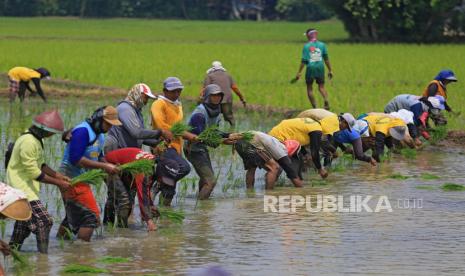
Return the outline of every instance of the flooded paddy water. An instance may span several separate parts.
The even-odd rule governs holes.
[[[66,265],[74,263],[85,264],[108,269],[110,275],[182,275],[194,268],[211,264],[219,264],[236,275],[343,275],[347,274],[370,275],[465,275],[465,234],[465,192],[446,192],[439,187],[447,182],[465,184],[465,162],[464,147],[445,151],[437,147],[429,146],[420,151],[413,160],[394,154],[390,160],[374,168],[367,164],[342,158],[335,161],[334,168],[327,180],[323,181],[310,169],[304,176],[306,184],[301,190],[290,187],[290,182],[282,175],[278,187],[271,191],[264,191],[264,171],[260,172],[253,191],[246,191],[244,170],[239,155],[231,155],[231,147],[223,146],[211,152],[219,182],[210,201],[196,201],[197,179],[194,171],[179,184],[174,208],[185,211],[186,218],[183,224],[161,221],[157,232],[147,233],[141,222],[136,207],[130,229],[100,228],[91,243],[62,241],[55,238],[56,230],[64,215],[63,205],[58,190],[50,185],[43,185],[41,196],[55,220],[51,235],[49,255],[36,254],[35,236],[30,236],[23,247],[31,265],[30,271],[15,268],[10,257],[1,262],[11,275],[60,275]],[[81,121],[100,105],[115,104],[118,100],[84,100],[71,98],[51,102],[46,106],[37,99],[30,99],[24,104],[9,104],[4,97],[0,102],[0,144],[2,151],[0,157],[0,179],[4,180],[4,151],[6,145],[29,126],[34,115],[50,107],[58,107],[68,129]],[[264,195],[328,195],[343,196],[346,203],[354,195],[379,197],[386,196],[392,207],[392,212],[308,212],[302,207],[294,213],[264,213]],[[273,115],[238,111],[238,131],[253,129],[267,131],[283,117],[278,114]],[[51,168],[58,168],[64,145],[56,135],[45,142],[46,158]],[[129,258],[129,262],[109,264],[99,261],[103,256],[115,256]],[[10,219],[2,229],[2,239],[8,242],[14,225]],[[103,207],[106,195],[105,187],[95,193],[99,203]],[[189,116],[193,103],[184,103],[185,117]],[[425,174],[437,175],[439,179],[429,179]],[[148,122],[149,115],[147,106],[143,113]],[[377,205],[375,200],[369,206]]]

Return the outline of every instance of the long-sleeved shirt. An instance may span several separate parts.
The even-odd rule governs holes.
[[[28,201],[39,200],[40,184],[39,182],[43,175],[41,168],[45,163],[42,142],[31,134],[23,134],[16,140],[6,172],[6,180],[8,184],[15,188],[23,191],[27,195]]]
[[[117,143],[119,148],[133,147],[137,148],[141,148],[142,144],[154,147],[159,143],[159,139],[161,135],[161,130],[153,130],[145,129],[143,117],[141,112],[128,102],[122,101],[117,105],[118,117],[122,124],[121,126],[113,126],[109,131],[106,139],[114,139]]]
[[[151,107],[152,123],[153,129],[162,129],[169,130],[173,124],[177,123],[182,121],[183,117],[183,112],[182,105],[177,102],[172,102],[164,97],[160,97],[155,101],[154,101]],[[175,148],[179,155],[182,153],[182,145],[183,139],[180,137],[172,141],[169,146]]]

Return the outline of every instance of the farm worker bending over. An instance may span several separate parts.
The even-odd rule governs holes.
[[[274,127],[271,130],[268,134],[276,138],[280,141],[283,142],[287,140],[296,140],[303,147],[310,145],[311,157],[314,164],[319,173],[322,178],[326,178],[328,174],[324,168],[322,168],[320,160],[320,153],[319,155],[322,133],[322,129],[321,125],[317,122],[309,118],[296,118],[294,119],[284,120]],[[299,165],[298,172],[300,176],[301,168]]]
[[[384,146],[386,145],[389,149],[393,147],[393,139],[400,141],[404,139],[407,133],[407,127],[404,121],[400,119],[392,117],[386,114],[364,114],[358,118],[367,122],[368,124],[370,136],[374,139],[374,146],[371,146],[373,151],[373,158],[378,162],[380,162],[380,158],[384,153]],[[369,148],[364,148],[365,151]]]
[[[135,202],[134,200],[136,193],[138,199],[140,211],[142,219],[147,225],[147,230],[152,231],[156,230],[156,226],[152,219],[154,218],[152,210],[154,209],[152,197],[151,196],[152,178],[140,173],[134,177],[129,174],[124,174],[114,178],[113,189],[122,187],[126,190],[119,192],[127,203],[125,202],[130,208],[124,210],[128,212],[122,213],[121,211],[117,213],[118,224],[128,228],[128,220]],[[140,148],[128,147],[127,148],[117,149],[106,153],[105,156],[106,161],[116,165],[123,165],[134,161],[143,159],[154,160],[155,156],[147,152],[142,151]],[[105,210],[105,216],[107,216],[107,221],[114,222],[114,211],[109,213]],[[114,201],[120,201],[120,198],[115,197]],[[109,203],[117,205],[112,202]]]
[[[26,89],[32,93],[36,93],[29,87],[29,82],[31,81],[35,84],[36,91],[45,103],[47,101],[43,91],[40,84],[40,80],[44,78],[49,79],[50,77],[50,73],[46,68],[31,69],[24,67],[15,67],[8,71],[9,83],[9,88],[10,102],[14,102],[17,93],[21,102],[24,100],[25,94]]]
[[[194,141],[197,136],[186,131],[182,137],[178,137],[168,144],[168,148],[160,156],[155,175],[157,180],[156,193],[161,192],[160,201],[166,206],[170,206],[176,190],[176,183],[190,172],[190,164],[181,156],[182,152],[182,148],[183,138]],[[163,95],[159,96],[157,100],[153,103],[151,108],[152,122],[153,129],[169,130],[174,123],[182,122],[183,118],[183,112],[182,105],[179,98],[184,87],[179,79],[175,77],[168,77],[163,84]]]
[[[210,84],[205,87],[203,98],[203,102],[196,107],[188,121],[189,126],[192,128],[192,133],[198,135],[209,127],[218,126],[220,122],[221,104],[224,94],[220,86],[214,84]],[[184,149],[185,156],[192,164],[200,179],[199,182],[199,200],[208,199],[216,185],[216,177],[213,170],[209,153],[208,146],[212,147],[216,147],[220,145],[211,145],[201,142],[193,143],[189,141],[186,141]],[[223,143],[226,144],[231,144],[235,141],[228,139],[231,134],[218,131],[220,135],[224,138]]]
[[[307,68],[305,77],[307,88],[307,94],[308,98],[311,103],[313,108],[317,107],[316,101],[312,90],[314,80],[318,85],[320,94],[324,97],[324,108],[329,110],[328,94],[324,86],[325,80],[324,64],[326,64],[328,71],[328,78],[331,79],[333,75],[327,49],[325,43],[318,41],[317,36],[318,32],[314,29],[308,29],[305,34],[307,36],[308,42],[304,46],[302,52],[302,59],[296,77],[297,81],[301,76],[301,72],[306,65]]]
[[[454,73],[450,70],[441,70],[436,76],[433,81],[430,82],[423,92],[422,96],[425,97],[432,97],[438,95],[443,97],[446,102],[448,98],[446,87],[449,83],[453,82],[457,82],[457,78],[456,78]],[[449,112],[453,111],[452,110],[445,102],[445,109]]]
[[[213,61],[211,68],[207,70],[207,75],[204,80],[203,87],[201,93],[201,98],[203,98],[204,91],[207,85],[212,84],[216,84],[220,87],[224,94],[223,102],[221,104],[221,111],[223,114],[224,120],[228,122],[233,128],[235,125],[235,121],[233,113],[233,99],[231,89],[239,98],[245,108],[246,106],[246,102],[244,97],[241,93],[236,83],[233,79],[230,74],[228,74],[220,61]]]
[[[300,144],[294,140],[287,140],[282,143],[277,139],[272,136],[262,132],[252,131],[254,135],[252,141],[248,142],[240,139],[234,146],[244,162],[244,169],[247,171],[246,176],[246,182],[247,188],[254,188],[255,174],[257,167],[266,170],[265,181],[265,189],[273,189],[276,182],[279,176],[281,167],[286,173],[287,177],[291,180],[295,187],[303,187],[302,179],[299,177],[297,169],[292,166],[291,157],[297,155],[300,150]]]
[[[73,128],[71,135],[65,149],[60,169],[65,174],[71,178],[78,176],[90,169],[101,169],[105,171],[110,175],[120,173],[116,165],[106,162],[102,159],[104,142],[104,133],[108,132],[111,127],[121,125],[118,116],[117,110],[112,106],[105,106],[97,109],[90,117]],[[66,232],[65,227],[66,227],[76,234],[79,239],[90,242],[94,229],[100,225],[100,213],[90,185],[82,182],[74,185],[62,194],[65,204],[66,216],[61,225],[57,235],[64,236]]]
[[[413,113],[413,123],[407,125],[409,130],[410,135],[415,141],[416,145],[422,145],[419,136],[420,134],[428,140],[430,136],[426,129],[426,123],[430,114],[438,114],[440,111],[445,109],[445,102],[443,97],[438,95],[429,97],[424,97],[408,94],[402,94],[395,97],[385,106],[384,111],[385,113],[400,112],[400,110],[405,110]],[[441,122],[435,122],[435,124],[441,124]],[[436,115],[431,117],[437,119]]]
[[[70,188],[69,178],[55,171],[46,165],[44,158],[43,139],[53,136],[53,134],[63,132],[65,126],[57,110],[43,112],[33,119],[33,125],[15,141],[10,160],[7,160],[6,180],[12,187],[23,191],[26,195],[32,210],[32,216],[28,221],[16,221],[10,242],[10,246],[18,247],[20,249],[25,239],[29,236],[31,232],[36,235],[37,245],[39,252],[44,253],[48,252],[49,235],[53,222],[52,216],[48,213],[46,208],[39,198],[40,190],[40,182],[51,184],[58,186],[60,190],[65,191]]]
[[[28,202],[27,195],[22,191],[11,187],[4,183],[0,182],[0,219],[4,219],[9,218],[18,221],[29,221],[32,215],[32,211],[30,206]],[[10,246],[2,240],[0,240],[0,250],[4,256],[10,255]],[[2,266],[0,264],[0,275],[5,275],[5,273]]]
[[[104,149],[105,154],[111,151],[128,147],[141,148],[143,144],[152,147],[156,146],[160,141],[161,136],[167,141],[171,141],[173,137],[169,130],[157,130],[145,129],[142,109],[147,103],[150,98],[156,98],[146,84],[141,83],[133,86],[128,93],[126,99],[117,104],[118,118],[122,125],[111,127],[105,140]],[[117,224],[120,227],[128,227],[127,222],[129,215],[131,212],[134,201],[135,194],[131,192],[132,177],[125,175],[121,176],[116,174],[109,177],[107,183],[108,191],[103,221],[104,225],[108,222],[115,223],[114,219],[116,210]],[[149,213],[144,218],[150,231],[156,228],[155,227]],[[110,161],[106,158],[108,162],[115,163]]]

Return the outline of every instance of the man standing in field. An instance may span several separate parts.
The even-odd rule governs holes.
[[[324,108],[329,110],[328,94],[324,86],[325,81],[324,70],[324,64],[326,64],[328,71],[328,78],[331,79],[333,75],[326,46],[323,42],[317,40],[317,30],[313,29],[308,29],[305,33],[309,41],[303,46],[301,63],[295,78],[297,81],[301,76],[301,72],[305,66],[307,66],[305,78],[307,86],[307,95],[311,103],[313,108],[317,107],[312,88],[314,80],[318,84],[319,90],[324,99]]]
[[[223,115],[225,121],[229,122],[232,127],[236,126],[235,125],[235,120],[234,120],[232,103],[233,99],[231,89],[239,98],[245,108],[246,106],[246,102],[244,98],[232,77],[228,74],[220,61],[214,61],[211,68],[207,70],[207,75],[204,81],[203,86],[200,97],[203,98],[205,89],[207,85],[211,84],[215,84],[219,86],[224,93],[223,101],[221,104],[221,111]]]

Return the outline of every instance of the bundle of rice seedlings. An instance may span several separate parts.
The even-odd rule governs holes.
[[[163,219],[168,219],[176,223],[182,223],[185,218],[185,216],[183,212],[181,211],[177,211],[167,208],[159,208],[158,210],[160,214],[160,218]]]
[[[405,176],[401,174],[396,173],[396,174],[389,175],[388,178],[395,179],[404,180],[410,178],[407,176]]]
[[[442,190],[447,191],[465,191],[465,186],[459,184],[451,183],[446,183],[441,186],[441,188]]]
[[[432,145],[436,144],[445,138],[446,138],[447,134],[447,127],[445,126],[439,126],[431,130],[431,136],[430,140],[429,140]]]
[[[63,270],[64,273],[72,273],[79,274],[83,273],[94,274],[106,273],[110,273],[110,271],[106,269],[99,268],[85,265],[77,264],[70,264],[66,266],[65,266]]]
[[[424,180],[435,180],[440,179],[440,177],[436,175],[427,173],[425,173],[421,175],[421,178]]]
[[[221,136],[217,126],[214,125],[207,128],[201,133],[198,136],[198,140],[204,143],[208,146],[215,148],[219,146],[223,141],[223,140],[222,136]]]
[[[242,135],[242,139],[240,139],[246,142],[249,142],[253,140],[254,136],[254,133],[250,131],[245,131],[247,132],[242,132],[241,135]]]
[[[402,151],[400,152],[402,156],[408,159],[415,159],[417,155],[417,151],[414,149],[408,148],[404,148],[400,150]]]
[[[140,159],[135,161],[121,165],[120,164],[119,169],[123,172],[128,173],[134,176],[138,174],[143,174],[146,176],[152,175],[153,173],[154,164],[154,160],[144,159]]]
[[[178,137],[182,136],[186,131],[191,131],[192,129],[191,127],[181,122],[177,122],[171,126],[170,131],[172,132],[173,136]]]
[[[103,256],[102,258],[98,259],[98,262],[103,263],[109,264],[120,263],[126,263],[131,261],[131,259],[129,258],[120,257],[108,256]]]
[[[78,183],[85,183],[93,185],[98,185],[102,183],[107,176],[107,173],[100,169],[93,169],[71,179],[71,184],[74,185]]]
[[[300,79],[296,78],[294,78],[290,80],[290,84],[294,84]]]
[[[10,251],[12,256],[14,260],[14,262],[18,263],[22,267],[29,267],[30,265],[28,258],[27,258],[21,254],[17,250],[12,248]]]

